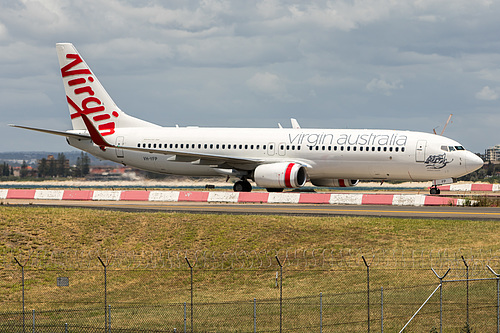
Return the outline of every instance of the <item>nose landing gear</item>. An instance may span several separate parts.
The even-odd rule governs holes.
[[[440,189],[436,186],[438,185],[433,185],[430,189],[430,194],[433,195],[439,195],[440,193]]]

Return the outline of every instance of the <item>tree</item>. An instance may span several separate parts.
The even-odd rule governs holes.
[[[67,175],[66,162],[66,158],[64,154],[65,153],[59,153],[57,158],[56,167],[56,176],[66,177]]]
[[[38,170],[38,176],[42,178],[46,176],[48,172],[47,158],[42,158],[39,163]]]
[[[90,160],[89,156],[85,153],[81,152],[81,156],[77,158],[75,172],[74,170],[74,175],[77,177],[83,177],[87,175],[90,171]]]
[[[5,162],[3,163],[2,172],[2,176],[8,177],[10,174],[10,169],[9,165]]]
[[[23,162],[21,166],[20,175],[21,178],[24,178],[28,176],[28,166],[26,161],[24,159]]]

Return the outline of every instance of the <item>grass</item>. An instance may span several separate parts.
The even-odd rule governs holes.
[[[324,317],[332,326],[324,331],[348,331],[339,323],[352,322],[348,326],[354,331],[365,330],[366,272],[361,255],[372,263],[370,283],[374,295],[383,287],[386,291],[386,312],[387,327],[400,328],[437,285],[437,279],[430,270],[431,265],[442,275],[448,267],[454,267],[449,277],[463,277],[462,253],[467,259],[472,269],[471,276],[492,277],[484,268],[486,261],[499,272],[498,259],[500,224],[494,221],[484,221],[358,217],[307,217],[204,215],[141,212],[135,213],[68,208],[18,207],[0,206],[0,312],[18,310],[20,298],[20,270],[13,260],[14,255],[23,263],[31,256],[26,266],[26,291],[29,308],[58,309],[100,308],[103,296],[103,269],[97,259],[98,255],[110,263],[108,274],[108,301],[113,304],[114,324],[130,325],[139,323],[145,327],[153,328],[170,318],[178,328],[183,326],[182,302],[189,302],[190,273],[184,258],[186,254],[195,265],[194,278],[197,326],[219,331],[230,326],[231,318],[241,318],[242,325],[232,331],[252,331],[253,298],[259,299],[259,326],[275,329],[279,291],[274,284],[278,265],[273,255],[277,254],[285,264],[283,286],[285,301],[286,325],[300,330],[317,323],[319,292],[324,294],[325,313]],[[495,313],[494,285],[485,283],[475,285],[474,303],[481,318],[488,318]],[[463,284],[447,286],[449,294],[457,295],[446,307],[451,310],[444,316],[455,328],[464,324]],[[70,288],[55,287],[57,276],[69,276]],[[437,301],[435,297],[426,310],[435,325]],[[421,319],[414,330],[429,331],[428,321]],[[372,297],[373,307],[377,308],[377,295]],[[62,317],[60,312],[47,317]],[[378,310],[374,310],[372,318],[377,318]]]

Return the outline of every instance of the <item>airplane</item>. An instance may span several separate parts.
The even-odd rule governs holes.
[[[280,192],[286,189],[303,187],[308,180],[313,186],[334,187],[346,187],[355,186],[362,180],[433,181],[430,190],[430,194],[439,194],[438,185],[446,184],[483,166],[483,161],[456,141],[440,135],[404,130],[364,129],[304,129],[292,118],[292,128],[253,128],[164,127],[130,116],[121,110],[110,97],[95,75],[71,43],[57,43],[56,47],[73,129],[67,131],[53,130],[17,125],[10,126],[66,137],[68,144],[100,158],[156,173],[196,176],[219,176],[237,178],[232,189],[237,192],[248,192],[252,191],[251,179],[258,186],[270,192]]]

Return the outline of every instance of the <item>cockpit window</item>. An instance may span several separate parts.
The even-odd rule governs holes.
[[[458,150],[464,150],[466,149],[462,146],[455,146],[455,149]]]
[[[452,146],[447,147],[449,148],[449,151],[455,151],[456,149]]]
[[[445,151],[449,151],[448,148],[448,146],[441,146],[441,150]]]

